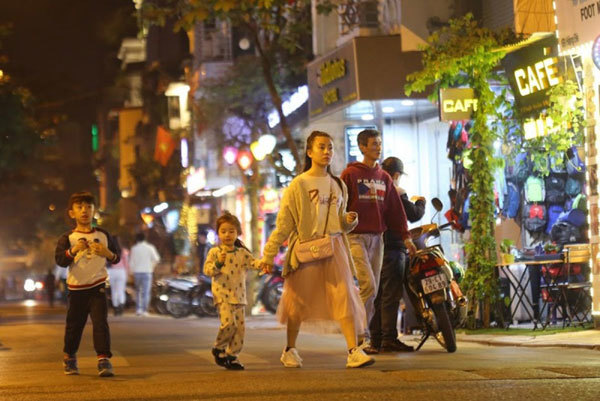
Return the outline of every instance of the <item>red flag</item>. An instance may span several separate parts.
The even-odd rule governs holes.
[[[172,137],[170,133],[163,126],[158,126],[157,131],[155,149],[154,155],[154,159],[159,162],[162,166],[166,166],[175,148],[175,142]]]

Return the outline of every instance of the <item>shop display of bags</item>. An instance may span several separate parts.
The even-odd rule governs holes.
[[[580,242],[581,238],[581,234],[579,228],[570,223],[566,222],[558,222],[552,226],[550,237],[552,241],[558,244],[562,245],[570,243],[575,243]]]
[[[514,182],[507,182],[507,187],[505,196],[503,213],[506,217],[511,218],[516,218],[518,214],[520,207],[521,200],[520,191],[518,187]]]
[[[545,199],[547,203],[554,204],[563,204],[565,201],[565,180],[562,178],[552,174],[545,179]]]
[[[567,157],[566,166],[568,174],[572,176],[581,174],[585,172],[585,164],[580,157],[576,146],[572,146],[571,148],[567,150]]]
[[[572,177],[568,177],[566,181],[565,187],[565,191],[566,195],[572,198],[582,193],[582,185],[580,180],[576,178]]]
[[[542,178],[535,176],[529,176],[525,182],[524,190],[525,198],[526,202],[530,203],[539,202],[545,202],[545,186],[544,181]]]
[[[547,224],[547,211],[545,206],[541,204],[527,204],[524,209],[523,216],[524,225],[527,230],[532,233],[537,232],[542,232]]]
[[[550,235],[553,225],[558,221],[559,217],[564,211],[563,206],[561,205],[553,205],[549,206],[547,211],[548,215],[548,222],[545,230],[546,234]]]

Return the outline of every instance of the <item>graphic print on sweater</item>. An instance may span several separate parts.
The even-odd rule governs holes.
[[[360,177],[357,181],[358,193],[358,200],[380,201],[384,201],[386,192],[386,185],[384,181],[379,179],[360,179]]]

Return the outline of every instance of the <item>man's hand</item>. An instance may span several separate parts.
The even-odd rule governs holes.
[[[408,238],[404,240],[404,244],[406,247],[411,257],[415,255],[417,251],[417,249],[413,242],[410,238]]]
[[[426,198],[422,196],[412,196],[410,199],[410,201],[414,203],[418,201],[422,201],[425,202],[426,200]]]
[[[355,221],[358,217],[358,215],[356,212],[352,211],[346,214],[346,221],[349,225],[350,224]]]

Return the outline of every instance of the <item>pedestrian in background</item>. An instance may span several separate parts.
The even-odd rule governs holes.
[[[357,346],[357,335],[364,332],[366,324],[365,310],[354,284],[352,260],[346,236],[358,223],[358,215],[354,212],[346,212],[347,190],[343,182],[331,174],[330,165],[334,154],[332,137],[325,132],[313,131],[307,139],[304,172],[293,179],[285,191],[277,217],[275,230],[271,234],[264,248],[262,264],[267,270],[272,271],[274,259],[284,241],[288,239],[289,247],[282,274],[285,278],[283,292],[278,309],[279,321],[287,326],[287,342],[280,359],[285,367],[302,367],[302,360],[296,348],[296,341],[302,323],[312,321],[338,321],[347,344],[347,367],[354,368],[370,365],[375,362]],[[327,258],[300,263],[295,249],[303,242],[325,235],[331,239],[332,255]]]
[[[109,359],[112,355],[110,348],[110,334],[107,319],[107,301],[105,291],[108,275],[106,266],[107,262],[118,263],[120,259],[120,250],[109,233],[98,227],[93,228],[92,223],[96,204],[94,196],[88,192],[78,192],[71,195],[68,205],[68,214],[76,223],[75,229],[62,235],[58,241],[55,253],[55,261],[60,266],[68,268],[67,283],[69,289],[67,314],[64,341],[64,373],[68,375],[78,374],[76,355],[87,319],[89,314],[93,325],[93,341],[98,360],[98,372],[101,377],[114,376],[113,369]]]
[[[374,314],[369,324],[370,338],[370,345],[364,350],[368,354],[376,354],[380,352],[413,352],[414,348],[405,344],[398,339],[397,322],[399,305],[405,286],[405,270],[408,266],[408,251],[402,239],[393,231],[388,229],[384,234],[384,253],[379,287],[374,303]],[[419,197],[414,203],[409,200],[405,190],[399,186],[400,179],[405,173],[402,161],[395,157],[388,157],[382,162],[382,167],[392,178],[395,187],[399,195],[407,217],[410,222],[415,222],[422,218],[425,212],[425,198]]]
[[[56,278],[52,271],[52,269],[48,269],[47,273],[44,279],[44,290],[50,307],[53,307],[54,303]]]
[[[128,262],[129,258],[129,250],[125,247],[121,247],[118,235],[113,238],[121,249],[121,258],[119,262],[111,265],[109,272],[111,295],[111,300],[113,307],[114,315],[117,316],[122,315],[125,308],[126,300],[126,288],[129,266]]]
[[[55,265],[54,274],[57,280],[58,287],[61,294],[61,301],[65,304],[67,304],[68,294],[67,278],[68,270],[58,265]]]
[[[360,295],[366,309],[368,325],[374,314],[374,302],[378,292],[384,249],[383,234],[388,228],[396,232],[411,254],[417,251],[409,235],[405,211],[391,178],[378,164],[382,149],[382,140],[379,131],[368,129],[360,132],[357,138],[358,145],[363,157],[363,161],[350,163],[342,173],[341,177],[348,189],[348,211],[355,211],[360,217],[360,222],[348,236],[353,261],[355,265],[360,291]],[[368,341],[361,341],[361,347],[365,348],[369,346]],[[364,337],[368,337],[368,332],[364,332]]]
[[[144,233],[137,233],[135,239],[136,243],[131,249],[129,255],[129,268],[134,277],[137,295],[136,304],[136,315],[141,316],[147,316],[150,299],[150,294],[152,285],[153,273],[157,263],[160,261],[160,257],[155,247],[146,241]]]
[[[239,220],[227,211],[216,220],[216,229],[220,244],[209,251],[204,266],[204,273],[212,279],[211,289],[213,294],[214,302],[219,312],[220,326],[212,352],[217,364],[231,370],[243,370],[244,366],[239,362],[238,356],[243,346],[245,331],[246,281],[246,272],[251,269],[260,269],[253,256],[238,237],[242,232]]]

